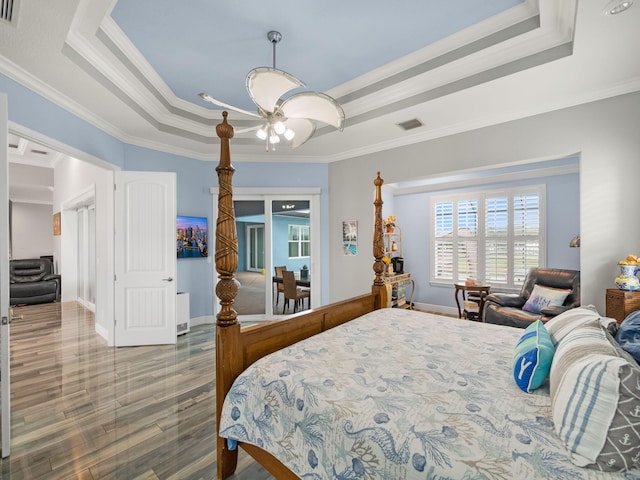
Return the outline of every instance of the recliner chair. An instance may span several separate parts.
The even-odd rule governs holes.
[[[61,283],[61,276],[53,273],[53,267],[51,261],[47,258],[40,258],[36,259],[19,259],[10,261],[10,305],[30,304],[49,303],[60,299]]]
[[[488,295],[485,300],[482,320],[486,323],[490,323],[525,328],[534,321],[539,319],[545,322],[551,318],[567,310],[580,306],[580,272],[575,270],[540,268],[536,268],[529,271],[519,294],[493,293]],[[544,308],[537,314],[522,309],[530,297],[535,285],[570,291],[561,306],[551,306]]]

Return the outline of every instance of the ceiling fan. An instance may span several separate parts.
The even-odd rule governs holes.
[[[246,87],[251,98],[257,106],[257,113],[238,108],[220,101],[205,93],[198,94],[202,99],[213,104],[236,111],[243,114],[261,119],[263,123],[254,127],[239,130],[235,133],[242,133],[255,130],[258,138],[266,142],[266,150],[275,150],[275,146],[282,141],[289,142],[291,147],[295,148],[306,142],[316,131],[316,122],[322,122],[342,131],[345,117],[343,109],[335,99],[323,93],[313,92],[302,92],[283,98],[284,93],[306,85],[288,72],[276,69],[276,45],[283,37],[278,31],[271,31],[266,35],[273,47],[273,68],[265,67],[255,68],[248,73],[246,80]]]

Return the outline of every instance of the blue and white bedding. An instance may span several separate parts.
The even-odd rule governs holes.
[[[514,348],[522,333],[521,329],[467,321],[399,309],[383,309],[264,357],[237,378],[224,403],[220,427],[221,437],[254,444],[271,453],[300,477],[306,479],[476,479],[575,479],[640,478],[636,473],[617,474],[604,473],[575,466],[553,428],[548,383],[532,393],[524,393],[515,385],[512,370]]]

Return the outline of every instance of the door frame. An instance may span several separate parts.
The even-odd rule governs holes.
[[[247,271],[260,272],[264,269],[264,263],[265,251],[264,246],[265,232],[265,228],[264,224],[252,224],[246,226],[246,235],[247,239],[246,254],[246,259]],[[263,268],[252,267],[253,256],[254,252],[251,247],[251,236],[252,232],[258,232],[262,229],[262,243],[263,249],[262,256]]]
[[[0,144],[2,149],[0,155],[0,214],[0,224],[4,233],[0,235],[0,272],[2,272],[0,280],[0,372],[1,376],[0,385],[1,418],[0,422],[1,452],[2,459],[9,456],[11,448],[11,429],[10,386],[10,338],[9,281],[9,186],[8,163],[8,98],[6,94],[0,92]]]
[[[265,202],[265,230],[264,247],[265,251],[264,266],[268,279],[272,274],[273,270],[272,251],[272,201],[277,200],[308,200],[310,204],[310,211],[311,261],[309,266],[315,279],[311,287],[311,309],[321,304],[322,283],[321,232],[320,224],[321,212],[321,204],[320,199],[321,189],[317,187],[301,188],[272,188],[236,187],[233,191],[233,201],[261,200]],[[274,319],[272,296],[272,283],[267,281],[265,287],[265,299],[266,313],[262,315],[240,315],[238,319],[249,321],[269,321]],[[210,191],[213,202],[213,213],[212,224],[217,225],[219,187],[212,187]],[[218,275],[214,264],[212,271],[214,287],[218,282]],[[218,313],[220,306],[216,297],[214,296],[213,312]],[[215,236],[209,243],[214,244]]]

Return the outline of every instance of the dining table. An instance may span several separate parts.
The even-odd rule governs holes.
[[[310,288],[311,286],[311,281],[308,279],[304,279],[296,278],[296,285],[298,286]],[[279,283],[283,283],[283,281],[282,277],[274,276],[272,277],[274,285],[275,284]]]

